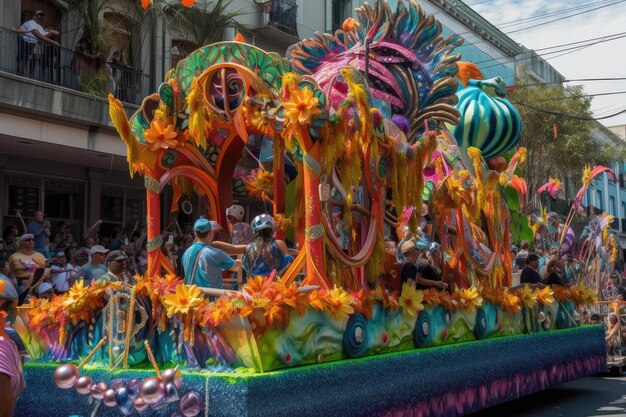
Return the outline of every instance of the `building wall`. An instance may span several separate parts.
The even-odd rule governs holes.
[[[601,211],[605,212],[615,217],[616,221],[615,220],[611,228],[619,233],[619,237],[622,248],[626,248],[626,161],[614,161],[609,166],[614,172],[616,176],[615,182],[606,172],[593,179],[591,186],[583,199],[583,205],[590,205]],[[598,124],[598,128],[594,129],[592,135],[592,139],[602,144],[609,146],[624,146],[622,140],[610,130]]]
[[[626,141],[626,124],[622,125],[618,125],[609,127],[607,128],[621,139],[625,141]]]

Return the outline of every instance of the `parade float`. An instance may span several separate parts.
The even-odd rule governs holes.
[[[399,1],[395,12],[380,0],[372,6],[365,5],[334,34],[321,34],[290,47],[285,58],[246,43],[242,38],[206,46],[192,53],[169,72],[157,92],[145,98],[140,109],[128,120],[121,103],[110,96],[110,118],[127,147],[130,174],[144,177],[147,198],[148,272],[133,283],[76,283],[67,294],[47,301],[34,299],[20,311],[16,325],[33,360],[24,366],[29,387],[18,403],[17,415],[116,415],[125,414],[204,416],[277,415],[458,416],[606,369],[603,329],[598,326],[582,326],[579,308],[596,303],[596,289],[582,283],[571,287],[511,288],[511,239],[533,230],[520,212],[520,195],[526,192],[520,169],[527,154],[518,145],[522,123],[514,107],[504,97],[507,88],[500,79],[483,80],[478,70],[453,51],[463,41],[457,36],[443,38],[441,24],[412,1]],[[238,192],[262,200],[277,222],[277,237],[288,237],[299,250],[288,269],[265,277],[250,276],[244,285],[215,299],[206,298],[196,286],[186,286],[161,251],[161,192],[170,185],[175,202],[193,195],[205,204],[207,217],[226,225],[225,210]],[[400,283],[400,264],[385,249],[385,228],[403,238],[439,242],[444,256],[443,274],[451,291],[419,290],[412,283]],[[241,161],[251,155],[258,160],[258,168],[245,170]],[[265,150],[265,159],[253,150]]]

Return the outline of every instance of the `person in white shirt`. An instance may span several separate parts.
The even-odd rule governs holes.
[[[49,37],[60,35],[56,30],[45,30],[43,26],[44,22],[45,14],[42,10],[35,12],[32,19],[27,21],[20,26],[19,30],[14,31],[22,33],[21,38],[24,47],[22,58],[27,62],[28,76],[32,78],[35,74],[35,69],[38,59],[43,53],[44,44],[39,43],[41,42],[59,47],[59,43]]]
[[[56,265],[53,265],[50,269],[50,280],[56,294],[61,294],[67,292],[75,280],[77,275],[77,272],[71,264],[67,260],[67,255],[63,250],[56,253]],[[69,252],[69,248],[65,250]]]

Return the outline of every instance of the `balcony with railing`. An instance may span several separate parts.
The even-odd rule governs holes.
[[[262,25],[259,29],[267,36],[276,40],[283,41],[290,44],[298,41],[297,16],[298,6],[294,0],[273,0],[261,7],[262,19]]]
[[[108,92],[112,92],[116,97],[127,103],[138,105],[149,92],[149,77],[140,70],[124,66],[106,63],[106,59],[91,59],[84,56],[80,56],[72,50],[40,42],[33,44],[27,43],[20,35],[5,28],[0,28],[0,72],[23,77],[41,83],[47,84],[51,87],[57,86],[105,98]],[[87,65],[77,65],[79,60]]]

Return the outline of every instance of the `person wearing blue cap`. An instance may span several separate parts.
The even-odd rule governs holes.
[[[232,259],[229,255],[211,245],[213,236],[212,232],[212,224],[208,219],[201,217],[194,224],[194,231],[196,238],[196,242],[185,251],[182,260],[182,264],[185,277],[185,284],[190,285],[195,285],[205,288],[222,288],[222,270],[234,272],[239,271],[242,267],[241,261]]]

